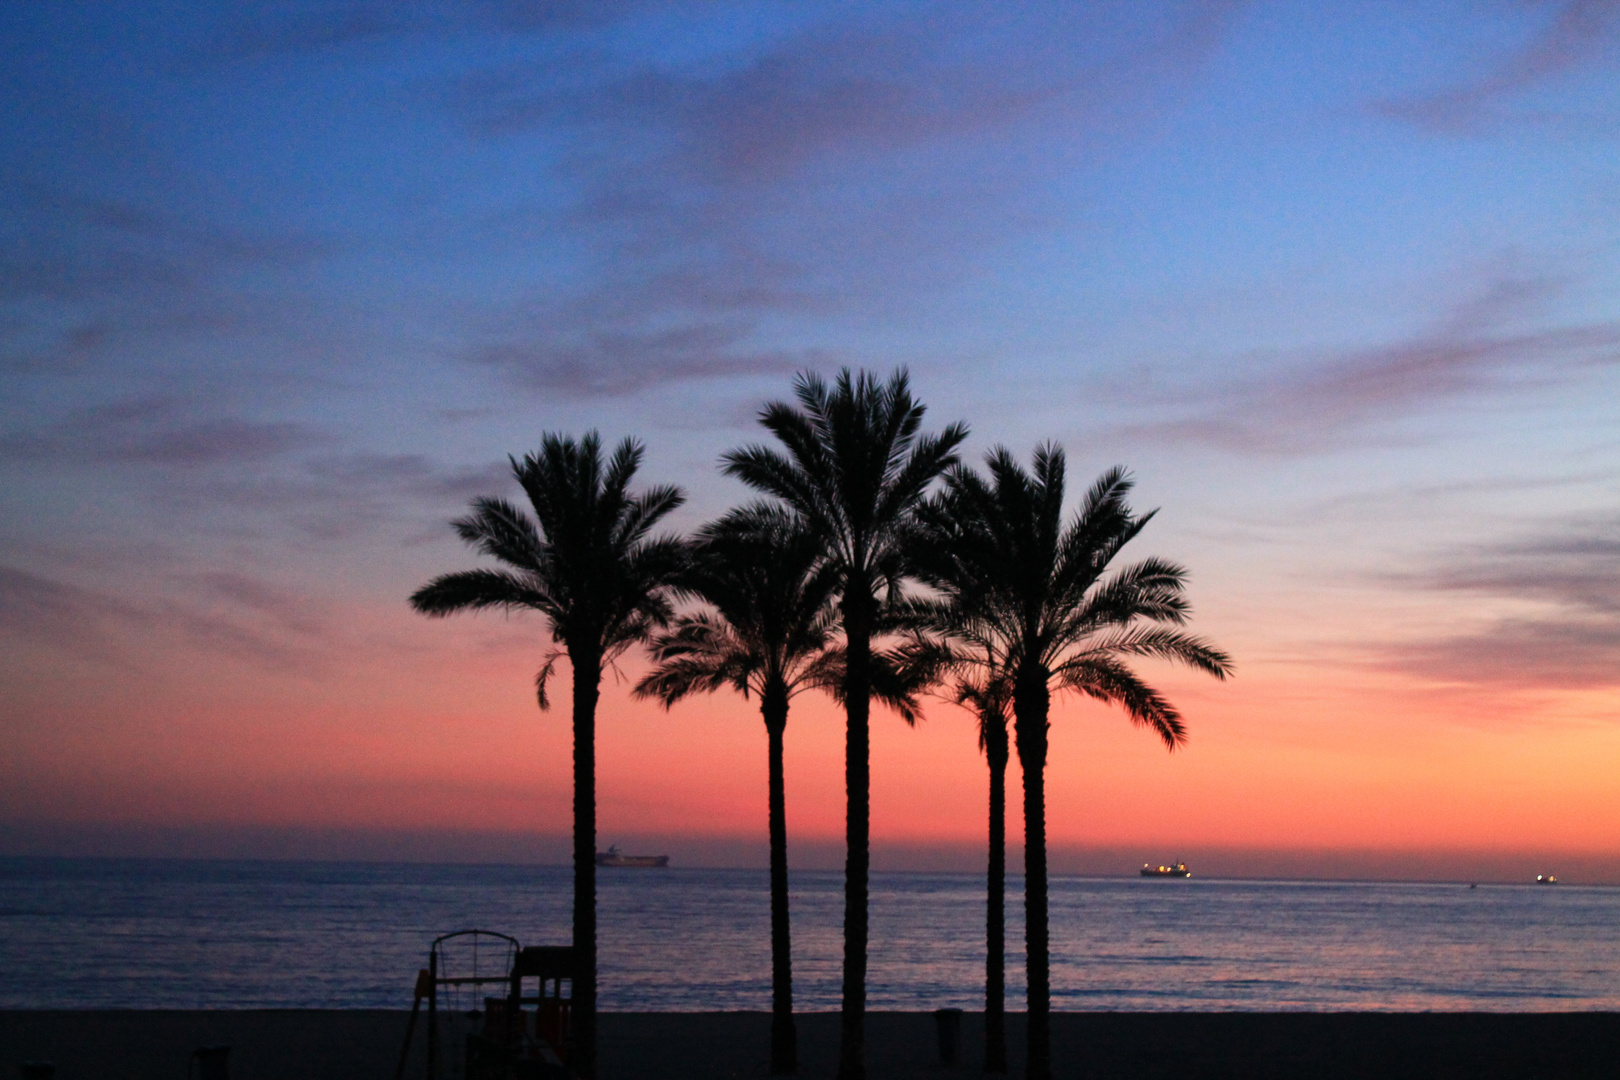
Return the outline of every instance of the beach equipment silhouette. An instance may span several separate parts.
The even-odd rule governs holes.
[[[517,1070],[533,1076],[565,1075],[571,1029],[575,953],[571,946],[521,946],[516,937],[492,931],[469,929],[438,936],[429,947],[429,966],[418,972],[411,1015],[394,1077],[403,1080],[422,1002],[427,1001],[426,1080],[474,1080],[505,1077]],[[460,1039],[465,1050],[460,1058],[440,1053],[447,1036]],[[537,980],[534,994],[525,993],[527,979]],[[532,1014],[525,1011],[524,1005],[537,1006]]]

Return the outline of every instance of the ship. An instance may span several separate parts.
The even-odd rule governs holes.
[[[1188,878],[1192,876],[1185,863],[1179,861],[1171,865],[1161,865],[1155,866],[1145,863],[1140,870],[1140,875],[1144,877],[1163,877]]]
[[[1558,878],[1553,875],[1537,875],[1536,880],[1536,884],[1547,885],[1554,885],[1558,884]]]
[[[597,852],[595,856],[596,865],[600,867],[629,868],[661,868],[669,866],[669,855],[628,855],[621,853],[617,845],[613,845],[605,852]]]

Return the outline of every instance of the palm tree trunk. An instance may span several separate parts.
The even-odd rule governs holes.
[[[771,1072],[774,1076],[797,1072],[798,1063],[796,1025],[793,1013],[791,953],[785,817],[785,788],[783,766],[783,741],[789,706],[786,688],[772,686],[762,698],[762,709],[769,741],[769,814],[772,972]]]
[[[846,793],[847,797],[844,944],[840,1049],[837,1080],[865,1080],[864,1053],[864,1022],[868,935],[870,775],[869,766],[870,657],[870,623],[862,606],[846,593],[844,616],[847,652],[844,690],[847,719],[846,740]]]
[[[596,829],[594,729],[602,664],[594,654],[576,655],[570,650],[573,680],[574,767],[574,883],[573,936],[574,971],[572,983],[569,1066],[583,1080],[596,1080],[597,1046]]]
[[[998,746],[993,732],[988,732],[986,748],[990,769],[988,861],[987,874],[985,1029],[985,1055],[983,1071],[994,1075],[1007,1073],[1005,1027],[1005,775],[1008,758],[1005,730],[1003,726]]]
[[[1050,988],[1047,859],[1044,811],[1044,777],[1048,740],[1049,692],[1044,679],[1019,684],[1015,700],[1015,723],[1024,794],[1026,883],[1025,887],[1027,996],[1027,1055],[1026,1076],[1031,1080],[1051,1080],[1050,1032]]]

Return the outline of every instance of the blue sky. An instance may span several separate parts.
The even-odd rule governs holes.
[[[686,527],[741,496],[713,467],[721,451],[756,437],[753,414],[800,370],[908,366],[935,422],[970,421],[974,449],[1062,440],[1080,477],[1120,461],[1135,469],[1163,551],[1191,565],[1203,628],[1230,647],[1281,732],[1300,714],[1264,687],[1299,675],[1340,703],[1374,679],[1416,716],[1493,715],[1540,727],[1611,723],[1620,649],[1620,414],[1620,6],[1611,2],[958,4],[489,3],[11,4],[0,22],[0,629],[14,644],[0,770],[60,761],[70,792],[111,783],[77,751],[116,723],[92,685],[144,685],[178,711],[210,708],[163,669],[241,664],[269,730],[336,683],[389,677],[432,637],[398,603],[423,577],[467,560],[443,525],[472,495],[505,489],[505,460],[551,430],[639,436],[649,447],[647,478],[689,488]],[[0,819],[141,816],[190,775],[181,761],[93,813],[29,789],[0,805]],[[195,737],[232,746],[235,712]],[[1597,815],[1620,842],[1620,809]]]

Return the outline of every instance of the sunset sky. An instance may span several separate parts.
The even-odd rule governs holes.
[[[1620,3],[1588,2],[1121,3],[147,3],[5,4],[0,20],[0,852],[565,860],[571,739],[566,708],[540,715],[530,682],[547,640],[536,618],[414,616],[405,598],[435,573],[479,565],[447,526],[475,494],[515,494],[506,461],[552,431],[642,439],[645,481],[685,487],[684,531],[748,496],[715,467],[724,450],[765,437],[754,416],[802,370],[909,368],[932,427],[968,421],[971,453],[1063,442],[1076,495],[1103,467],[1126,464],[1158,517],[1132,548],[1188,566],[1196,628],[1235,656],[1232,683],[1144,665],[1186,713],[1192,742],[1176,755],[1105,707],[1064,700],[1054,716],[1049,818],[1056,870],[1116,873],[1176,856],[1212,873],[1511,878],[1539,872],[1620,883]],[[663,710],[628,696],[641,659],[605,681],[599,738],[600,838],[686,863],[764,865],[765,737],[754,704],[724,695]],[[872,828],[878,867],[978,866],[987,778],[966,713],[937,702],[917,730],[875,714]],[[827,701],[803,697],[787,727],[788,816],[796,866],[838,866],[843,814],[841,717]]]

